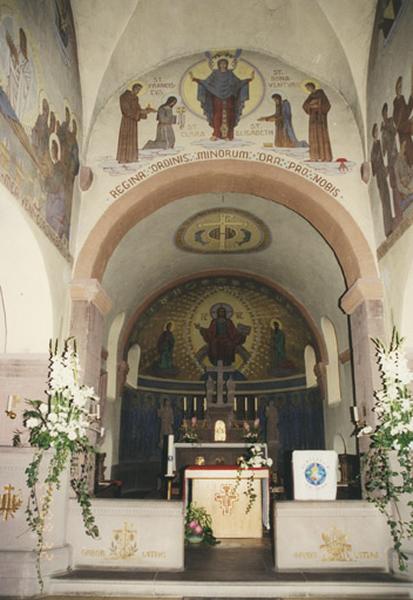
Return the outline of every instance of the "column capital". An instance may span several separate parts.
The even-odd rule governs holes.
[[[351,315],[359,305],[368,300],[383,300],[383,284],[381,280],[377,278],[360,278],[347,290],[340,300],[340,307],[347,315]]]
[[[70,291],[72,302],[80,302],[85,301],[94,305],[104,317],[112,309],[112,301],[97,279],[78,279],[72,281],[70,285]]]

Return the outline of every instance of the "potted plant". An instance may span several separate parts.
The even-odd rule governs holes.
[[[375,401],[373,409],[376,417],[375,428],[365,423],[358,433],[358,437],[365,435],[370,437],[370,446],[363,458],[364,475],[367,497],[385,516],[391,533],[400,571],[406,571],[408,557],[402,548],[404,542],[413,537],[413,400],[408,384],[413,380],[413,373],[409,370],[402,349],[403,340],[394,328],[388,349],[379,339],[372,340],[376,348],[377,361],[381,379],[381,388],[374,393]]]
[[[219,543],[213,534],[212,527],[212,519],[206,509],[191,502],[187,508],[185,519],[185,539],[190,543],[199,543],[204,542],[210,545],[215,545]]]

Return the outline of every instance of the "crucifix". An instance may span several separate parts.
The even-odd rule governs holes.
[[[217,377],[216,384],[216,398],[217,398],[215,406],[222,406],[226,405],[224,402],[224,373],[234,373],[234,367],[230,366],[223,366],[223,361],[218,359],[216,367],[208,367],[207,371],[208,377],[206,386],[207,390],[207,402],[209,407],[212,403],[214,394],[213,387],[213,380],[210,374],[216,373]],[[231,376],[227,382],[227,404],[232,402],[233,398],[230,396],[236,386],[232,384],[228,385],[229,381],[233,382]]]

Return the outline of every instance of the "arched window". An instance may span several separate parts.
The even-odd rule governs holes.
[[[308,388],[317,386],[317,380],[315,372],[316,360],[316,355],[314,349],[310,344],[305,347],[304,354],[305,371],[306,379],[306,387]]]
[[[129,370],[127,376],[126,383],[133,388],[137,389],[138,376],[139,370],[139,366],[141,353],[141,349],[138,344],[134,344],[129,350],[127,359]]]
[[[321,326],[324,337],[327,350],[328,359],[328,363],[326,367],[327,389],[327,397],[329,405],[335,404],[341,401],[339,369],[339,361],[337,340],[334,326],[328,318],[322,317],[321,322]]]

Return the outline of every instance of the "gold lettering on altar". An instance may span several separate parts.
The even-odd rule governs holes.
[[[328,531],[321,534],[322,539],[324,543],[320,545],[320,549],[325,553],[322,560],[325,561],[346,562],[351,560],[352,545],[348,543],[348,539],[346,534],[335,527],[334,527]]]
[[[15,514],[22,504],[21,492],[13,493],[15,489],[11,484],[7,484],[9,485],[3,486],[4,492],[0,497],[0,512],[3,518],[3,521],[7,521],[9,517],[14,518],[14,512]]]
[[[223,516],[227,516],[231,514],[233,506],[239,500],[239,496],[236,490],[235,485],[229,484],[222,484],[220,487],[220,493],[216,493],[214,498],[216,502],[220,504]]]
[[[137,531],[130,525],[125,522],[122,528],[113,530],[110,551],[111,558],[122,560],[125,560],[131,558],[136,554],[138,549],[137,544]]]

